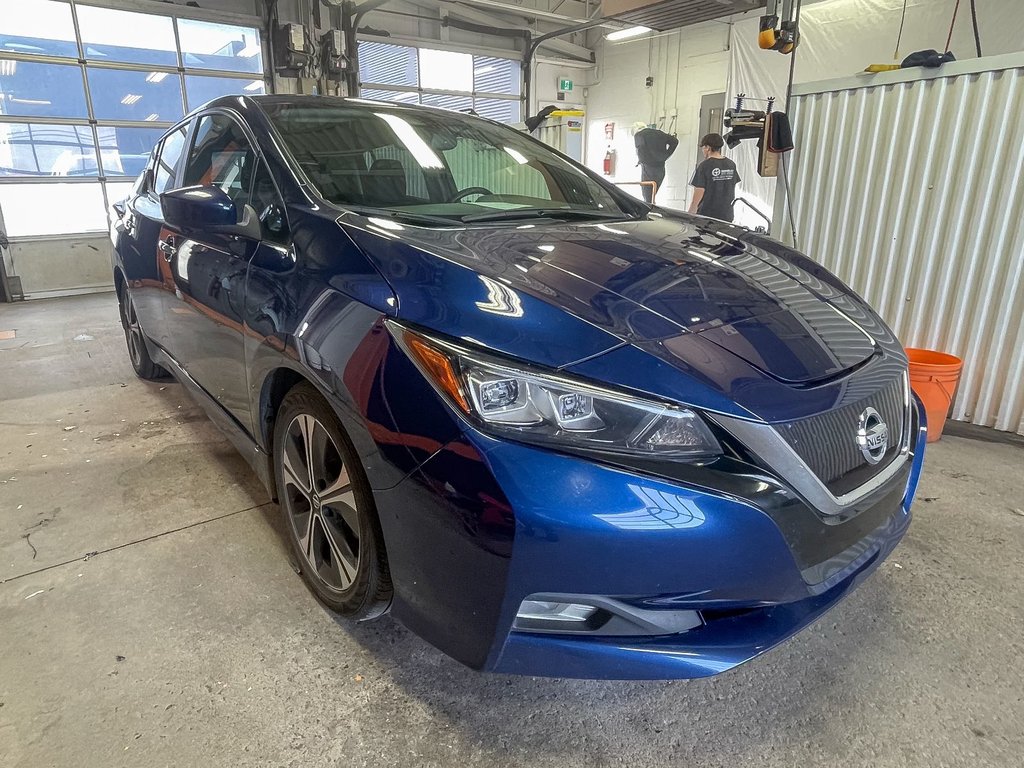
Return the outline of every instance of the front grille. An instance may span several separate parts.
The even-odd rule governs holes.
[[[809,418],[776,426],[776,430],[834,496],[840,496],[857,488],[887,466],[900,452],[904,438],[906,413],[904,379],[902,375],[885,384],[870,395],[859,398],[834,410]],[[878,464],[870,464],[862,453],[856,439],[860,415],[869,407],[873,407],[887,425],[889,432],[889,446]]]

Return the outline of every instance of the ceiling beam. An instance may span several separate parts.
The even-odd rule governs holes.
[[[561,13],[541,9],[529,4],[525,0],[521,3],[510,0],[460,0],[461,3],[485,7],[498,12],[557,22],[580,22],[588,20],[585,10],[586,4],[577,0],[567,0],[557,7],[564,9]],[[592,5],[599,9],[600,4],[599,0],[594,0]],[[566,13],[570,10],[578,12],[575,13]]]
[[[498,28],[509,27],[530,31],[536,36],[537,30],[523,23],[517,23],[506,16],[500,16],[470,7],[463,3],[450,0],[414,0],[417,5],[439,8],[452,16],[469,21]],[[543,42],[540,47],[550,52],[555,52],[563,56],[581,61],[590,62],[594,61],[594,50],[559,38],[553,38]],[[507,6],[506,13],[513,16],[518,15],[517,10]]]

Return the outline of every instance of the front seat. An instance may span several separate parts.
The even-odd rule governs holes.
[[[363,190],[367,203],[381,205],[392,205],[406,202],[408,198],[407,191],[407,182],[404,169],[400,161],[396,159],[381,158],[374,160],[363,180]]]

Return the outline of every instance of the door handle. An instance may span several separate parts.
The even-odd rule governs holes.
[[[177,251],[177,246],[175,245],[174,238],[169,236],[167,239],[159,241],[158,248],[163,254],[165,260],[169,262]]]

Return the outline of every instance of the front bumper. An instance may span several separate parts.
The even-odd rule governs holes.
[[[798,547],[791,532],[792,504],[781,517],[770,505],[691,483],[683,483],[487,437],[468,428],[393,489],[375,493],[397,593],[392,613],[435,646],[474,668],[519,674],[610,679],[693,678],[719,673],[755,657],[807,626],[850,592],[884,560],[906,532],[924,454],[923,416],[908,466],[849,520],[805,520]],[[521,601],[539,593],[607,596],[655,610],[698,611],[702,625],[678,634],[635,637],[546,634],[513,629]],[[839,530],[856,530],[857,519],[876,521],[839,555],[829,550],[824,557],[837,566],[827,571],[806,566],[808,539],[816,530],[825,551]]]

